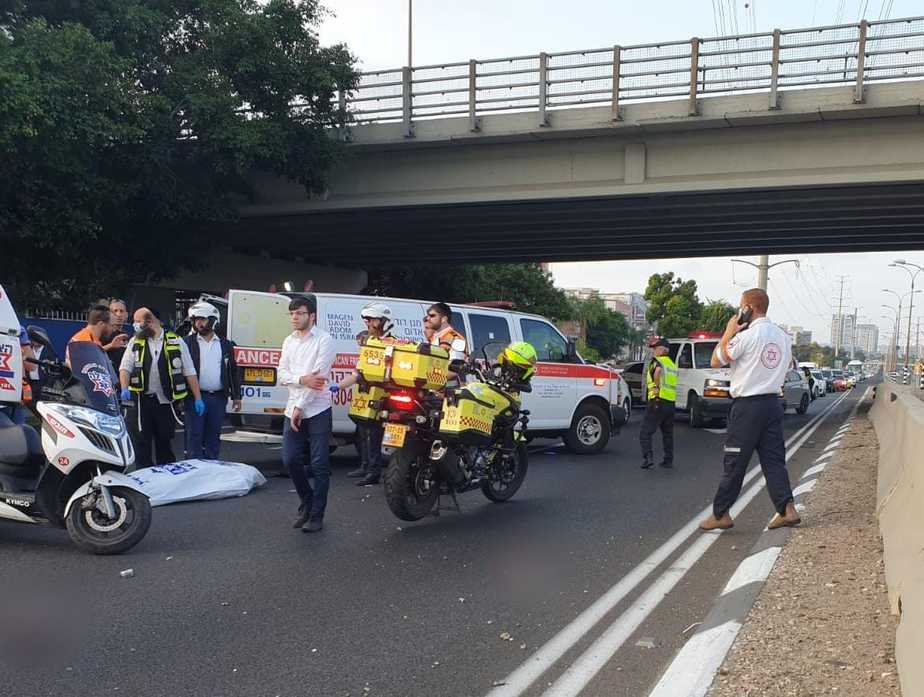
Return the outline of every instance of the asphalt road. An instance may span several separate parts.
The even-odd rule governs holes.
[[[460,497],[463,513],[449,512],[413,525],[399,521],[388,512],[380,487],[357,488],[344,475],[355,464],[351,456],[336,456],[325,532],[313,536],[290,528],[297,504],[287,477],[271,476],[267,487],[244,498],[158,507],[148,537],[131,553],[115,558],[91,557],[76,550],[61,531],[0,522],[0,695],[71,696],[100,695],[230,697],[353,697],[365,695],[483,697],[710,503],[721,469],[722,433],[690,429],[678,414],[676,470],[641,470],[637,436],[642,412],[638,411],[601,456],[575,457],[556,447],[533,453],[525,486],[510,504],[491,504],[477,491]],[[580,694],[645,696],[684,640],[683,631],[703,617],[774,511],[762,491],[631,635]],[[585,633],[578,631],[568,651],[521,694],[538,696],[624,612],[676,558],[674,554]],[[841,402],[789,462],[794,484],[862,393],[860,388]],[[225,443],[224,458],[257,464],[269,474],[280,469],[278,448]],[[830,395],[813,403],[807,416],[786,415],[787,438],[838,398]],[[676,554],[698,539],[694,532]],[[120,572],[130,567],[135,576],[122,579]]]

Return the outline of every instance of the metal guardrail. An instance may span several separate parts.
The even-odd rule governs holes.
[[[621,119],[621,106],[626,102],[688,97],[690,115],[697,115],[700,97],[745,92],[768,92],[768,109],[779,108],[780,92],[789,88],[854,84],[854,102],[862,103],[866,83],[924,78],[924,17],[909,18],[731,36],[521,56],[412,67],[363,73],[357,89],[339,97],[354,123],[402,122],[406,136],[412,136],[414,120],[468,115],[471,131],[479,131],[481,115],[494,113],[538,112],[538,126],[549,126],[548,112],[567,107],[610,105],[613,120]]]

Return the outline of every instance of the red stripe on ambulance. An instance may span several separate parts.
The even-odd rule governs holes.
[[[541,363],[537,363],[536,376],[541,377],[586,378],[604,378],[608,379],[613,378],[610,370],[593,365],[575,364]]]

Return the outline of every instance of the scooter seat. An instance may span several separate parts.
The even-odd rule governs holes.
[[[0,411],[0,465],[27,468],[31,468],[41,464],[44,460],[44,456],[39,435],[32,426],[15,424],[4,414]]]

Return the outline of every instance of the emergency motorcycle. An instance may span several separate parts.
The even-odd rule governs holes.
[[[78,547],[94,554],[117,554],[132,548],[147,534],[152,516],[150,501],[134,480],[123,473],[134,463],[134,452],[121,411],[111,363],[100,347],[90,342],[74,342],[68,346],[69,363],[26,358],[26,363],[43,367],[46,377],[35,399],[35,410],[41,421],[41,437],[31,426],[15,424],[0,412],[0,519],[65,528]]]
[[[449,361],[449,352],[423,344],[419,347],[431,360],[418,362],[416,383],[411,387],[391,381],[378,388],[378,415],[384,418],[383,452],[390,454],[384,477],[385,498],[393,513],[402,520],[417,521],[431,513],[438,514],[440,495],[450,495],[458,510],[456,494],[478,489],[492,502],[508,501],[517,491],[526,477],[528,461],[524,435],[530,412],[521,409],[520,394],[531,391],[529,380],[535,368],[536,355],[532,345],[520,342],[507,347],[497,343],[484,346],[482,361]],[[471,376],[476,380],[445,389],[449,370],[461,376]],[[463,343],[454,350],[465,350]]]

